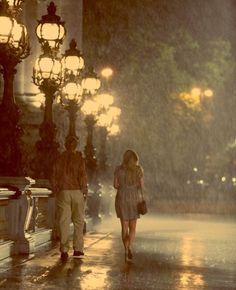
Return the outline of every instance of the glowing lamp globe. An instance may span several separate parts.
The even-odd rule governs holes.
[[[106,114],[102,114],[100,115],[99,116],[97,121],[97,125],[102,127],[106,127],[110,126],[110,125],[112,121],[112,116]]]
[[[55,2],[50,2],[50,3],[47,9],[48,13],[47,15],[42,16],[42,19],[38,21],[38,25],[36,28],[36,34],[38,38],[40,43],[44,44],[46,42],[48,43],[50,47],[55,48],[57,49],[62,42],[65,35],[66,30],[65,32],[64,22],[61,21],[59,16],[56,15],[56,7],[54,3]]]
[[[88,115],[97,115],[99,109],[98,105],[95,101],[89,100],[87,100],[87,102],[86,100],[81,108],[81,112],[82,110],[83,114]]]
[[[109,107],[109,106],[113,104],[114,100],[114,97],[112,95],[108,94],[98,94],[100,95],[96,95],[94,99],[95,99],[95,100],[99,105],[101,109],[105,108],[105,109]]]
[[[210,89],[206,89],[204,92],[204,96],[208,97],[212,97],[213,95],[213,91]]]
[[[108,115],[110,115],[113,119],[117,119],[120,115],[121,113],[121,109],[115,106],[112,106],[108,109],[107,114]]]
[[[104,78],[108,79],[109,78],[113,75],[113,70],[109,67],[105,67],[107,68],[102,69],[101,74]]]
[[[14,20],[14,25],[12,31],[12,43],[15,48],[19,48],[22,44],[24,44],[27,38],[27,32],[26,27],[22,24],[20,24],[15,21]]]
[[[108,129],[109,135],[111,136],[115,136],[119,134],[120,133],[120,129],[118,125],[116,124],[111,125]]]
[[[68,101],[76,101],[74,102],[79,103],[81,101],[82,97],[82,93],[83,91],[81,85],[74,82],[68,82],[63,88],[62,90],[63,100]]]
[[[41,55],[36,61],[33,70],[33,77],[34,83],[38,86],[42,84],[44,80],[52,80],[56,82],[54,83],[60,84],[61,82],[62,77],[61,75],[62,69],[60,60],[52,57],[48,55]]]
[[[70,48],[67,50],[66,51],[62,59],[62,64],[63,66],[64,76],[66,79],[67,75],[72,74],[76,76],[80,74],[80,72],[84,67],[84,60],[79,50],[76,48],[77,44],[75,40],[73,38],[70,43]]]
[[[9,43],[9,42],[12,38],[12,31],[15,23],[13,18],[6,16],[0,16],[0,43]]]
[[[82,81],[82,86],[85,92],[92,94],[95,94],[100,87],[101,86],[101,82],[97,75],[94,71],[92,67],[90,67],[88,71]]]

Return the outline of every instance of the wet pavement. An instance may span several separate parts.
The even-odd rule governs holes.
[[[97,230],[86,234],[85,239],[85,257],[81,259],[70,258],[65,264],[61,262],[57,245],[51,249],[43,248],[34,255],[27,257],[18,257],[11,260],[0,262],[0,289],[7,289],[88,289],[118,289],[122,290],[135,289],[145,290],[152,289],[182,289],[186,290],[209,289],[215,290],[236,289],[236,219],[223,219],[204,216],[154,216],[148,215],[138,221],[133,263],[125,263],[122,243],[120,237],[120,225],[117,219],[105,220]]]

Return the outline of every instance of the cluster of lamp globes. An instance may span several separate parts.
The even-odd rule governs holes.
[[[51,1],[47,8],[48,14],[43,16],[38,22],[36,29],[36,34],[38,39],[42,46],[43,54],[38,57],[33,68],[33,82],[41,89],[44,84],[54,85],[57,89],[61,99],[61,103],[67,105],[71,102],[78,104],[84,114],[91,114],[96,115],[98,125],[107,127],[111,134],[117,134],[119,130],[118,125],[114,125],[114,120],[116,120],[120,114],[120,109],[112,105],[113,101],[113,96],[106,94],[95,95],[102,84],[91,66],[85,74],[84,71],[84,60],[80,52],[76,47],[76,41],[72,39],[70,43],[70,47],[60,59],[57,55],[58,52],[66,33],[64,23],[56,13],[56,5]],[[16,19],[21,10],[21,6],[24,0],[0,0],[0,49],[4,49],[7,52],[11,51],[17,58],[21,54],[23,60],[29,53],[29,46],[26,28],[23,24],[18,23]],[[108,78],[111,74],[112,70],[108,68],[103,71],[104,77]],[[39,98],[35,103],[40,103],[40,98],[42,98],[42,94],[39,94]],[[24,56],[23,48],[25,51],[27,46],[27,51]],[[84,98],[89,95],[91,98]]]
[[[55,7],[51,2],[48,8],[48,15],[51,15],[49,22],[47,17],[43,16],[36,29],[36,33],[40,43],[44,46],[45,45],[44,40],[46,40],[46,48],[43,53],[36,61],[33,74],[34,83],[39,86],[43,82],[48,79],[52,80],[58,84],[60,88],[58,92],[60,102],[64,105],[77,104],[84,115],[93,115],[96,119],[98,126],[106,127],[110,135],[115,135],[119,133],[119,126],[115,123],[120,115],[121,111],[118,107],[112,106],[114,99],[112,95],[108,94],[97,94],[98,91],[101,85],[101,81],[97,76],[92,67],[89,67],[86,73],[84,73],[84,60],[80,52],[76,47],[76,43],[74,39],[71,40],[69,49],[65,51],[61,59],[57,58],[56,55],[57,50],[65,35],[65,29],[63,23],[58,16],[55,15]],[[105,68],[102,73],[103,76],[108,79],[112,74],[112,70],[109,68]],[[56,17],[54,23],[52,23],[52,17]],[[47,45],[49,45],[51,49],[47,51]]]

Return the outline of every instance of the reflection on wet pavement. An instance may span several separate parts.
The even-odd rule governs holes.
[[[19,257],[6,264],[0,264],[0,289],[80,289],[84,290],[111,289],[129,290],[134,289],[146,290],[151,289],[189,290],[206,289],[218,290],[229,289],[236,289],[236,221],[229,221],[186,219],[167,217],[153,217],[147,216],[139,221],[134,253],[133,263],[124,263],[124,253],[120,237],[119,220],[109,220],[94,232],[85,236],[86,254],[83,259],[70,258],[67,263],[61,263],[58,247],[48,250],[42,251],[29,259]]]

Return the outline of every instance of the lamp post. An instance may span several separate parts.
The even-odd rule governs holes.
[[[57,52],[65,34],[64,22],[61,21],[59,16],[55,15],[56,9],[54,2],[50,2],[47,10],[48,14],[43,16],[38,25],[36,31],[39,41],[42,45],[43,53],[36,61],[33,70],[33,81],[35,85],[39,87],[40,91],[45,95],[45,103],[44,118],[39,130],[40,138],[41,138],[36,144],[36,155],[32,163],[32,168],[34,172],[35,178],[41,178],[46,179],[50,176],[54,162],[57,157],[59,145],[55,140],[56,136],[56,127],[53,121],[52,107],[56,92],[59,88],[63,80],[61,60],[57,56]]]
[[[117,124],[113,124],[103,123],[103,122],[99,117],[98,121],[98,125],[101,126],[100,129],[100,140],[99,161],[99,176],[101,180],[102,186],[101,208],[101,212],[103,213],[104,217],[110,217],[112,212],[111,208],[114,203],[113,196],[114,198],[113,189],[113,188],[110,181],[111,181],[112,177],[112,172],[113,171],[109,170],[109,166],[107,162],[107,156],[106,152],[108,136],[114,136],[118,134],[120,130],[119,131],[119,127]]]
[[[85,156],[86,168],[88,176],[89,186],[93,194],[89,197],[87,205],[88,205],[88,212],[91,217],[94,224],[100,222],[100,218],[99,216],[101,196],[100,191],[100,185],[98,179],[97,161],[95,152],[96,151],[93,145],[93,135],[94,127],[97,121],[97,115],[99,110],[99,106],[97,102],[92,99],[100,87],[101,83],[91,66],[88,71],[85,75],[82,81],[82,86],[84,91],[84,95],[86,99],[82,107],[81,106],[81,110],[85,115],[85,122],[87,130],[87,138],[86,145],[84,150]]]
[[[19,109],[15,101],[13,89],[14,78],[17,64],[19,63],[29,55],[29,45],[26,28],[23,24],[18,23],[15,17],[20,10],[20,6],[23,1],[10,1],[2,0],[0,3],[0,64],[2,68],[0,72],[3,74],[4,84],[2,102],[0,106],[0,123],[1,127],[0,134],[0,175],[19,176],[24,174],[24,171],[22,161],[22,144],[20,139],[23,133],[22,129],[19,127],[18,123],[20,116]]]
[[[96,183],[97,172],[97,164],[96,153],[95,155],[96,150],[93,144],[93,137],[94,127],[97,121],[96,116],[98,112],[98,105],[95,101],[91,100],[86,100],[80,110],[84,113],[85,117],[85,121],[87,132],[87,138],[86,145],[84,150],[87,170],[89,182],[91,185]]]
[[[62,59],[63,71],[64,85],[61,91],[61,102],[62,104],[68,112],[69,116],[69,131],[67,137],[72,136],[76,137],[76,120],[77,112],[81,106],[83,97],[83,90],[81,85],[81,81],[80,74],[84,66],[84,61],[80,52],[76,47],[77,46],[76,42],[73,38],[70,43],[70,47],[65,53]]]
[[[98,104],[100,113],[98,119],[98,125],[100,128],[101,139],[99,157],[99,171],[101,172],[106,171],[107,167],[106,160],[107,162],[105,151],[107,135],[107,128],[110,124],[112,122],[112,118],[111,116],[106,114],[110,106],[111,105],[112,105],[114,101],[114,97],[113,96],[109,94],[103,93],[104,94],[100,94],[95,97],[95,100]]]
[[[104,180],[108,167],[107,163],[106,148],[106,144],[108,136],[108,135],[116,133],[115,130],[119,130],[117,126],[119,126],[114,124],[114,122],[118,120],[116,119],[120,116],[121,112],[120,108],[113,106],[111,106],[106,108],[106,112],[103,113],[99,115],[97,123],[100,128],[100,141],[99,162],[99,167],[100,175],[102,175]]]
[[[100,128],[100,139],[99,162],[99,176],[101,180],[102,184],[102,189],[101,210],[106,218],[111,215],[111,209],[112,199],[113,195],[111,190],[110,181],[112,177],[111,174],[111,170],[108,170],[109,166],[107,162],[107,156],[106,152],[107,142],[108,136],[115,133],[118,133],[118,131],[115,132],[114,129],[117,129],[117,125],[113,124],[117,119],[120,114],[120,109],[112,106],[107,108],[106,112],[99,115],[98,119],[97,124]]]
[[[109,80],[112,78],[113,74],[113,69],[109,67],[106,67],[102,69],[101,72],[101,76],[102,76],[104,80],[103,85],[103,90],[104,88],[107,92],[109,89]]]
[[[61,102],[64,107],[68,112],[69,120],[69,128],[68,132],[67,137],[72,136],[76,137],[77,139],[76,132],[76,122],[77,112],[79,109],[81,105],[82,99],[82,88],[79,83],[74,82],[73,78],[70,82],[70,79],[64,86],[62,90],[61,97]]]
[[[81,109],[85,116],[85,122],[87,130],[87,142],[84,150],[87,170],[90,182],[92,183],[97,167],[97,163],[95,153],[95,149],[93,145],[93,133],[94,127],[96,123],[96,114],[98,113],[99,107],[98,103],[92,99],[100,87],[101,85],[100,79],[99,79],[94,71],[93,67],[90,66],[82,81],[82,87],[84,91],[84,94],[87,99]]]

